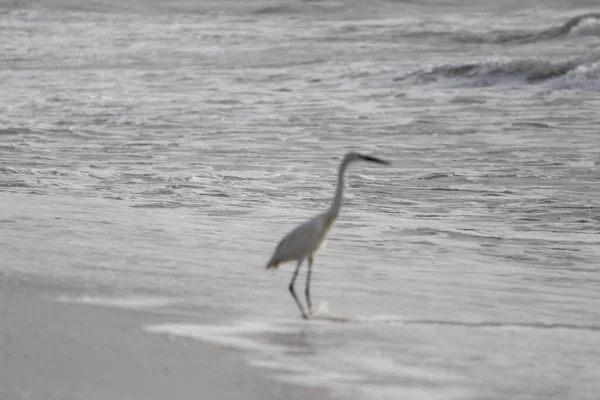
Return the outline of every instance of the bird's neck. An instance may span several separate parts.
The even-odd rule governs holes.
[[[345,171],[349,163],[346,158],[340,165],[338,172],[337,186],[335,195],[331,206],[330,207],[329,212],[335,219],[339,214],[340,210],[343,196],[344,186],[344,177]]]

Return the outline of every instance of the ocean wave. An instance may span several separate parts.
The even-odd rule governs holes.
[[[258,15],[265,14],[271,15],[271,14],[275,15],[286,14],[296,14],[302,12],[300,8],[289,6],[291,5],[270,5],[272,6],[267,6],[256,9],[253,13]]]
[[[580,57],[564,60],[547,60],[534,58],[520,59],[495,59],[476,62],[451,65],[446,64],[425,69],[420,69],[394,79],[395,81],[419,85],[420,84],[440,83],[455,86],[475,87],[501,85],[524,84],[545,84],[557,89],[575,89],[600,90],[600,53],[592,56]]]
[[[461,29],[455,22],[448,24],[438,20],[426,22],[418,21],[416,26],[409,28],[403,27],[400,36],[417,39],[442,39],[467,44],[488,44],[505,45],[524,44],[589,36],[600,36],[600,13],[589,12],[567,18],[564,22],[558,22],[551,26],[509,29],[493,29],[485,28],[476,31],[465,27]],[[345,26],[346,32],[351,28],[361,30],[355,26]],[[395,41],[397,36],[391,35]]]
[[[462,33],[453,35],[453,40],[466,43],[491,43],[495,44],[514,43],[530,43],[542,41],[552,40],[575,36],[600,36],[600,13],[585,13],[570,18],[562,24],[541,29],[525,30],[515,31],[499,30],[483,33]]]
[[[258,4],[258,8],[255,8],[251,13],[258,16],[294,16],[309,15],[313,16],[332,15],[339,16],[345,12],[353,13],[356,10],[349,4],[343,2],[324,0],[301,0],[303,1],[286,2],[282,2],[278,4]]]
[[[434,18],[395,19],[350,21],[345,21],[329,28],[311,37],[320,41],[340,42],[371,41],[396,43],[416,40],[426,42],[434,41],[453,42],[478,45],[487,44],[502,46],[530,45],[540,42],[556,41],[589,37],[595,38],[600,37],[600,13],[589,12],[564,19],[549,26],[527,21],[519,23],[516,28],[500,28],[493,25],[494,21],[487,22],[477,21],[478,28],[472,27],[475,22],[463,22],[452,19]],[[530,27],[522,28],[525,24]]]

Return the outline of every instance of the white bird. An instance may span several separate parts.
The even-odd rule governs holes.
[[[339,167],[336,193],[329,209],[297,227],[287,234],[279,243],[273,255],[267,264],[265,269],[276,268],[282,263],[296,260],[297,264],[289,285],[289,290],[301,312],[302,318],[307,319],[308,317],[294,290],[294,284],[301,266],[304,260],[308,260],[308,269],[306,279],[305,295],[309,313],[313,313],[310,296],[310,284],[314,255],[322,244],[328,232],[339,215],[344,189],[344,174],[347,168],[352,162],[360,160],[389,165],[390,163],[375,157],[352,152],[348,152],[343,159]]]

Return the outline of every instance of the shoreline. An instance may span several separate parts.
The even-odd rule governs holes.
[[[224,348],[197,340],[148,333],[143,330],[144,326],[168,321],[198,323],[197,318],[175,315],[153,309],[140,310],[46,300],[35,291],[20,287],[11,289],[0,283],[0,397],[8,399],[47,400],[69,400],[142,399],[147,400],[180,399],[291,399],[296,398],[329,399],[327,391],[284,383],[264,375],[257,369],[247,364],[243,352]]]

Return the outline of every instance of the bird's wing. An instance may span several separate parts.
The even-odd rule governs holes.
[[[286,235],[281,241],[278,247],[279,247],[287,243],[294,243],[295,245],[299,245],[305,242],[307,242],[311,239],[317,237],[320,230],[319,228],[322,226],[322,222],[320,222],[319,216],[303,223],[295,228]]]
[[[283,238],[278,245],[275,251],[273,258],[275,260],[285,261],[301,259],[309,256],[316,247],[322,230],[324,225],[324,219],[322,214],[296,227]]]

